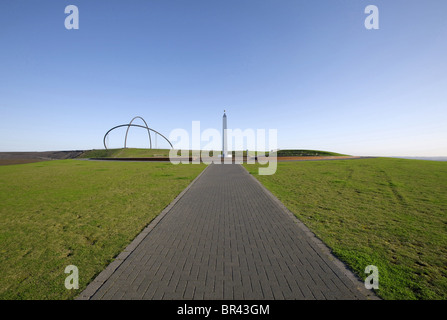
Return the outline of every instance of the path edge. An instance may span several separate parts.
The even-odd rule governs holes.
[[[315,244],[322,254],[336,266],[338,270],[346,276],[353,283],[357,290],[369,300],[382,300],[371,290],[369,290],[364,287],[364,284],[358,276],[352,272],[350,268],[343,262],[333,254],[331,249],[319,238],[292,212],[269,190],[257,179],[243,166],[241,165],[247,175],[251,177],[262,189],[268,197],[282,208],[283,210],[311,240]]]
[[[122,264],[127,258],[156,226],[163,219],[194,184],[204,173],[210,165],[207,165],[200,173],[183,191],[179,193],[173,201],[164,208],[162,212],[149,222],[149,223],[117,257],[102,271],[96,276],[94,280],[90,282],[87,286],[74,300],[90,300],[93,296]]]

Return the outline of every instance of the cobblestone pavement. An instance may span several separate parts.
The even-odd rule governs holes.
[[[91,283],[77,299],[251,299],[255,300],[272,299],[360,299],[375,298],[340,262],[332,256],[327,248],[297,219],[253,177],[239,164],[213,164],[208,167],[137,239],[102,273]]]

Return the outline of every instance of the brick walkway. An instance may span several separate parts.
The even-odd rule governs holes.
[[[356,280],[302,224],[275,198],[241,166],[236,164],[215,164],[209,166],[170,207],[166,210],[102,273],[87,288],[77,299],[303,299],[355,299],[376,298],[372,293],[366,290],[361,282]]]

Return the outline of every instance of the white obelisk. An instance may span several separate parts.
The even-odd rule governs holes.
[[[227,157],[227,118],[224,109],[223,122],[223,130],[222,155],[223,158]]]

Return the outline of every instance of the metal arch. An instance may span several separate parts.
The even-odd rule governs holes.
[[[127,129],[126,132],[124,144],[124,148],[126,148],[127,142],[128,130],[129,132],[130,126],[131,126],[133,121],[138,118],[142,120],[145,124],[146,127],[148,131],[150,145],[150,149],[152,149],[152,144],[150,132],[149,128],[146,122],[142,117],[138,116],[136,116],[131,120]]]
[[[106,142],[106,138],[109,133],[115,129],[126,126],[131,127],[129,126],[140,127],[152,131],[157,134],[158,134],[162,137],[168,142],[172,149],[173,149],[173,146],[171,142],[163,135],[157,131],[147,127],[139,125],[131,124],[122,124],[124,125],[119,125],[114,127],[107,131],[108,132],[104,135],[103,142],[105,149],[107,149]]]

